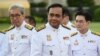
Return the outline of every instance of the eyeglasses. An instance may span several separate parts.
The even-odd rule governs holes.
[[[10,17],[20,17],[22,15],[18,14],[10,14]]]

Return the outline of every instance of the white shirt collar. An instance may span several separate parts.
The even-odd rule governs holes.
[[[90,35],[91,31],[90,28],[85,34],[81,34],[78,30],[79,35],[82,37],[88,37],[86,36]]]
[[[27,23],[24,21],[23,21],[20,27],[16,27],[17,30],[21,30],[21,28],[23,28]]]
[[[54,31],[59,31],[57,30],[61,29],[61,24],[58,29],[54,28],[48,23],[47,22],[46,27],[53,30]]]

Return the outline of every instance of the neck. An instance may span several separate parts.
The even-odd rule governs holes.
[[[89,30],[87,29],[83,30],[78,31],[82,34],[84,34]]]
[[[56,29],[60,28],[59,27],[59,25],[53,25],[49,23],[50,26]]]
[[[58,27],[60,26],[52,26],[52,25],[50,26],[56,29],[60,28]]]

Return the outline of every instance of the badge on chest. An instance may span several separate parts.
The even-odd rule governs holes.
[[[75,40],[74,45],[79,45],[79,44],[78,40]]]
[[[47,35],[47,41],[52,41],[51,35]]]
[[[63,36],[63,40],[69,40],[69,37],[65,36],[64,38]]]
[[[13,34],[11,34],[11,38],[9,39],[14,40],[15,35]]]
[[[23,35],[22,34],[21,39],[27,39],[27,35]]]
[[[88,40],[88,43],[95,43],[95,40]]]

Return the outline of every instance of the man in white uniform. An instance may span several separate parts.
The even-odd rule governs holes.
[[[75,24],[78,31],[79,32],[77,32],[73,34],[72,33],[71,42],[72,56],[100,56],[100,35],[93,32],[89,29],[90,22],[92,19],[89,13],[88,12],[80,11],[76,13],[75,18],[76,18],[75,21],[76,21]]]
[[[77,30],[74,25],[75,24],[72,24],[70,20],[72,19],[71,15],[68,9],[65,9],[64,12],[64,17],[61,23],[63,24],[61,25],[65,25],[64,26],[69,28],[69,30],[70,28],[72,32],[77,32]]]
[[[33,27],[28,24],[24,21],[24,8],[22,6],[18,5],[14,5],[10,7],[9,12],[10,19],[13,26],[6,32],[6,34],[9,39],[10,46],[11,52],[11,56],[30,56],[31,46],[31,39],[35,37],[35,33],[34,35],[32,31]]]
[[[0,32],[0,56],[7,56],[9,51],[8,47],[9,48],[8,38],[4,35],[6,34]]]
[[[34,42],[31,54],[31,56],[70,56],[70,49],[69,42],[70,44],[69,40],[69,36],[70,30],[69,30],[65,27],[61,25],[61,20],[63,19],[63,15],[64,11],[63,10],[63,6],[59,4],[52,4],[52,5],[48,7],[48,21],[49,23],[40,30],[38,32],[39,37],[34,39],[34,41],[32,42]]]

